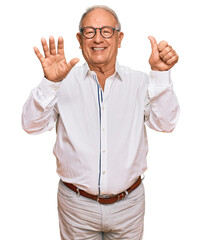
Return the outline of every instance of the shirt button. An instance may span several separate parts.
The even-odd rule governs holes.
[[[104,174],[107,172],[105,171],[101,172]]]
[[[106,152],[106,150],[103,150],[103,152]]]

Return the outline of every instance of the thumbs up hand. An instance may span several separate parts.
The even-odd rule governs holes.
[[[177,63],[179,58],[177,54],[173,48],[165,41],[161,41],[158,45],[156,39],[152,36],[147,37],[149,38],[151,45],[152,51],[151,55],[149,59],[149,63],[153,71],[166,71],[170,69]]]

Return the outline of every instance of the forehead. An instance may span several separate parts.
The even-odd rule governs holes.
[[[116,20],[114,16],[109,12],[103,9],[95,9],[88,13],[84,18],[82,22],[82,26],[84,27],[87,26],[100,27],[105,26],[109,26],[116,27]]]

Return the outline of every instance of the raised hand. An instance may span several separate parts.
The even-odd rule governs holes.
[[[49,49],[46,41],[43,37],[41,40],[42,45],[44,53],[45,56],[42,55],[37,47],[34,47],[34,49],[35,53],[40,61],[46,78],[51,81],[56,82],[62,81],[68,74],[74,66],[77,62],[78,63],[79,59],[77,58],[72,59],[68,64],[67,62],[64,53],[64,42],[62,37],[59,37],[58,42],[57,53],[56,51],[54,38],[51,36],[49,39]]]
[[[172,68],[178,61],[178,56],[174,49],[165,41],[161,41],[158,45],[156,40],[153,36],[149,36],[150,44],[151,42],[152,51],[151,55],[149,59],[149,63],[150,65],[152,70],[157,71],[166,71]]]

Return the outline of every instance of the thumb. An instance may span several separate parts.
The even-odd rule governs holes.
[[[148,40],[149,39],[151,44],[152,52],[156,52],[157,51],[158,53],[158,47],[156,39],[152,36],[148,36]]]
[[[69,71],[81,60],[77,58],[72,59],[68,64],[69,68]]]

